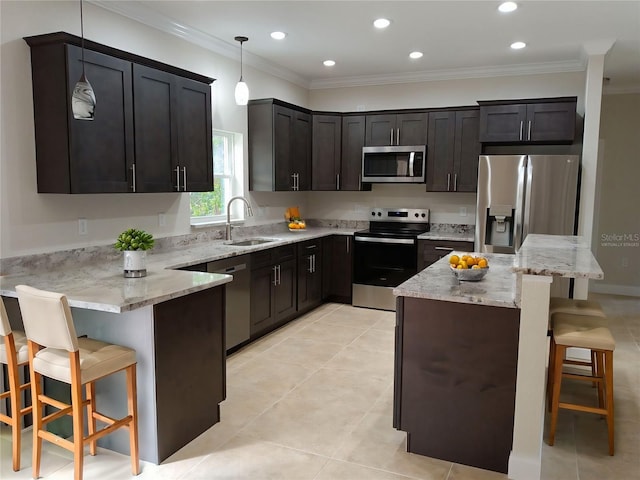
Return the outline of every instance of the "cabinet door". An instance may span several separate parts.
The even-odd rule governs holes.
[[[294,114],[294,123],[292,153],[292,167],[293,173],[297,174],[296,184],[297,190],[306,191],[311,189],[311,142],[312,122],[311,115],[303,112],[296,111]]]
[[[341,141],[342,117],[329,115],[313,115],[312,143],[312,190],[327,191],[337,190],[339,178],[341,158]]]
[[[346,303],[351,303],[352,293],[352,253],[353,237],[348,235],[334,235],[323,239],[322,286],[322,296],[324,300]]]
[[[427,113],[411,113],[409,114],[398,114],[396,122],[396,130],[395,134],[394,145],[425,145],[427,142]]]
[[[356,191],[361,190],[362,156],[362,148],[365,142],[365,116],[346,116],[342,118],[342,147],[340,177],[340,190],[349,191]]]
[[[279,322],[287,319],[295,314],[297,310],[297,292],[296,261],[294,260],[278,263],[278,282],[274,289],[275,322]]]
[[[293,171],[292,146],[294,127],[294,111],[288,108],[277,105],[273,107],[274,122],[273,127],[274,150],[275,186],[275,191],[287,191],[293,189],[293,183],[292,179]]]
[[[85,70],[96,96],[96,107],[94,121],[75,120],[70,110],[68,115],[70,152],[69,159],[70,193],[104,193],[131,192],[132,168],[134,157],[133,105],[131,75],[131,63],[89,50],[85,50]],[[67,85],[70,97],[74,87],[82,73],[81,48],[69,45],[66,47],[68,71]],[[64,121],[63,117],[44,119],[42,121],[55,122]],[[46,125],[42,123],[42,128],[38,128],[38,136],[46,134]],[[39,178],[47,175],[40,171]],[[51,172],[54,177],[60,176],[55,172]],[[36,107],[36,117],[40,116]]]
[[[393,114],[389,115],[366,115],[366,123],[365,146],[379,146],[394,145],[395,143],[396,115]]]
[[[460,111],[456,112],[455,123],[455,128],[456,134],[455,143],[453,168],[454,172],[454,190],[460,192],[475,192],[477,189],[477,180],[479,156],[481,152],[481,144],[478,137],[479,129],[479,110],[471,110],[469,111]]]
[[[298,244],[298,281],[297,290],[298,312],[303,312],[320,304],[322,297],[322,242],[318,240]]]
[[[267,330],[272,326],[275,321],[275,310],[273,300],[273,291],[275,278],[276,278],[273,265],[251,270],[251,293],[250,297],[251,307],[251,318],[250,333],[252,338]]]
[[[480,111],[480,133],[479,140],[482,142],[517,142],[522,141],[525,137],[525,125],[527,110],[526,104],[513,104],[511,105],[501,105],[481,106]]]
[[[455,112],[442,111],[444,112],[430,112],[428,124],[427,161],[426,178],[426,191],[449,191],[453,190],[453,168],[454,146],[456,129]]]
[[[527,107],[527,130],[526,139],[529,141],[542,142],[540,141],[551,142],[573,142],[575,135],[576,113],[576,102],[559,102],[557,103],[543,103],[529,104]]]
[[[211,90],[210,85],[189,79],[175,76],[176,108],[178,131],[178,150],[177,163],[181,177],[180,181],[181,191],[213,191],[213,167],[212,134]]]
[[[175,88],[172,74],[144,66],[133,64],[134,86],[135,132],[135,145],[136,159],[135,164],[136,192],[166,192],[177,191],[177,174],[174,168],[178,154],[178,136],[177,119],[173,112],[175,105]]]

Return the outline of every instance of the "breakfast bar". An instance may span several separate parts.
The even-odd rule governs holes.
[[[582,237],[529,234],[517,255],[482,254],[488,260],[489,271],[482,280],[475,282],[458,281],[452,273],[447,256],[396,288],[397,306],[394,400],[394,427],[407,433],[407,451],[505,473],[513,480],[540,480],[542,439],[548,336],[547,338],[550,286],[554,277],[602,279],[603,273]]]

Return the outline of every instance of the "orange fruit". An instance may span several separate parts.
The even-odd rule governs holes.
[[[488,267],[488,263],[486,259],[484,258],[480,258],[478,262],[478,266],[481,268],[486,268]]]
[[[474,265],[470,268],[475,269],[480,269],[480,266],[478,265]]]
[[[458,264],[456,268],[457,269],[463,269],[464,267],[463,268],[462,264]]]
[[[451,255],[449,259],[449,263],[452,265],[456,265],[458,264],[460,260],[459,256],[454,254],[455,255]]]
[[[463,260],[462,259],[458,265],[458,268],[467,269],[468,267],[467,262]]]
[[[473,257],[469,256],[469,258],[467,260],[467,265],[471,267],[471,266],[475,266],[477,262],[477,259]]]

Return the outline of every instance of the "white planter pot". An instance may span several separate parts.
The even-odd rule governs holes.
[[[124,277],[131,278],[137,278],[146,276],[146,251],[140,250],[134,251],[124,251]]]

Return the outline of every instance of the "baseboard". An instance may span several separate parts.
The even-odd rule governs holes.
[[[538,459],[532,457],[519,455],[511,451],[508,468],[508,479],[515,480],[540,480],[541,476],[541,457],[537,458]]]
[[[640,286],[619,285],[609,284],[605,284],[599,281],[591,281],[589,286],[589,290],[594,293],[607,294],[627,296],[640,297]]]

